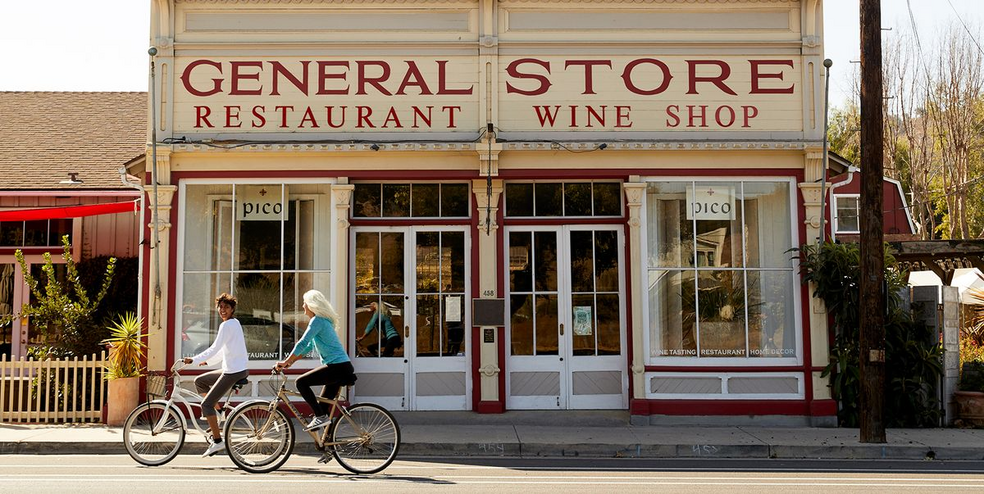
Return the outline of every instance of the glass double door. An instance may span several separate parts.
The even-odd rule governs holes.
[[[433,228],[419,227],[354,227],[352,239],[352,288],[350,313],[353,321],[350,339],[358,381],[353,391],[354,400],[377,403],[394,410],[466,410],[470,408],[471,382],[469,372],[469,302],[468,283],[470,243],[466,226]]]
[[[623,257],[624,247],[623,235],[619,226],[580,226],[510,227],[504,232],[509,263],[507,269],[507,360],[506,365],[507,409],[626,409],[628,381],[625,353],[625,319]]]

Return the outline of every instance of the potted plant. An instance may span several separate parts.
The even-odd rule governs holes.
[[[107,425],[122,425],[129,414],[139,403],[139,383],[146,346],[142,340],[147,334],[141,332],[143,320],[130,311],[121,316],[108,328],[111,336],[101,342],[109,347],[110,352],[105,369],[104,377],[108,380],[108,391],[107,402],[108,408]]]

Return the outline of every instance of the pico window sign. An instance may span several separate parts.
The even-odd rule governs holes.
[[[687,186],[687,220],[735,220],[734,188],[727,186]]]
[[[283,196],[286,191],[279,185],[258,185],[256,186],[237,186],[236,190],[237,202],[237,220],[242,221],[278,221],[282,219],[287,219],[284,211]]]

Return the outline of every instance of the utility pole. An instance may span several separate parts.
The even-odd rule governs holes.
[[[882,190],[883,172],[883,97],[880,0],[860,0],[861,83],[860,94],[860,151],[861,159],[860,242],[861,269],[860,300],[860,439],[862,443],[886,443],[884,414],[885,370],[885,316],[883,224],[883,194]]]

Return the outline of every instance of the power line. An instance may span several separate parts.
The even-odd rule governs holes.
[[[964,28],[968,35],[977,47],[980,52],[984,55],[984,50],[978,42],[966,24],[963,20],[960,14],[957,12],[952,3],[951,0],[947,0],[947,1],[957,18],[960,23]],[[911,10],[910,13],[911,16]]]

